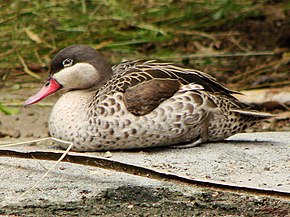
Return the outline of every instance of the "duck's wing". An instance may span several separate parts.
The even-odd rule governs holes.
[[[140,83],[153,79],[171,79],[178,80],[182,85],[193,84],[201,85],[205,91],[208,91],[214,93],[218,93],[223,94],[230,97],[233,97],[232,94],[237,94],[238,92],[230,90],[218,82],[215,78],[208,74],[200,71],[196,70],[175,65],[176,64],[154,61],[156,60],[146,61],[142,61],[127,61],[113,67],[113,69],[118,75],[122,75],[119,78],[121,82],[121,90],[125,91],[127,88],[132,87]]]
[[[178,91],[201,90],[226,97],[238,102],[232,94],[237,92],[228,89],[219,83],[218,83],[216,79],[205,73],[192,69],[184,68],[170,63],[158,62],[153,60],[151,61],[138,61],[130,62],[128,61],[114,67],[113,68],[116,77],[113,81],[112,85],[116,90],[124,93],[124,103],[129,111],[136,115],[143,115],[148,113],[155,109],[160,103],[174,95]]]
[[[156,108],[162,102],[167,99],[171,97],[178,91],[180,87],[180,83],[176,80],[168,79],[164,80],[160,79],[151,79],[151,80],[141,83],[127,89],[124,94],[124,102],[128,110],[132,113],[136,115],[143,115],[147,114]]]

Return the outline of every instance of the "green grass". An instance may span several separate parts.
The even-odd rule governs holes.
[[[119,62],[123,59],[132,59],[141,58],[146,59],[155,58],[173,61],[194,67],[212,73],[219,79],[226,82],[228,75],[246,71],[261,64],[267,64],[267,56],[270,56],[270,61],[277,61],[277,55],[274,56],[273,47],[269,50],[252,48],[261,43],[258,29],[252,37],[257,41],[243,40],[247,32],[239,33],[239,29],[231,30],[242,23],[246,24],[254,20],[264,24],[267,19],[264,5],[273,6],[278,14],[285,13],[285,22],[289,24],[290,1],[282,1],[274,4],[260,0],[183,0],[179,1],[169,0],[160,0],[156,1],[140,0],[127,1],[123,0],[55,0],[46,1],[40,0],[0,0],[0,79],[4,80],[11,75],[11,71],[24,71],[37,79],[37,75],[28,71],[34,67],[48,66],[52,56],[63,47],[74,44],[88,44],[98,49],[114,64]],[[280,85],[287,76],[290,68],[286,66],[281,72],[276,83]],[[261,54],[261,59],[256,58],[253,65],[249,57],[243,57],[244,54],[257,56]],[[285,61],[281,64],[271,65],[270,74],[281,66],[285,65]],[[252,84],[248,85],[242,84],[239,88],[251,88]],[[283,30],[287,41],[287,25]],[[276,37],[274,31],[271,37]],[[267,82],[261,86],[268,86]],[[274,38],[265,40],[270,41]]]
[[[149,59],[153,58],[174,61],[211,73],[221,82],[234,89],[248,89],[262,87],[289,86],[290,61],[289,56],[289,49],[279,45],[279,41],[289,40],[289,29],[290,1],[283,1],[241,0],[159,0],[155,1],[147,0],[50,0],[0,0],[0,88],[4,88],[4,92],[16,83],[21,88],[23,83],[39,79],[37,72],[48,66],[54,54],[62,48],[74,44],[88,44],[98,49],[114,64],[119,62],[123,59]],[[265,10],[265,6],[269,6],[275,17],[285,15],[281,22],[287,24],[281,26],[282,33],[276,32],[272,29]],[[250,33],[244,30],[240,32],[239,28],[252,21],[257,21],[254,28]],[[6,107],[5,104],[0,104],[0,111],[6,114],[13,114],[19,111]],[[260,34],[260,25],[262,30],[269,27],[266,38]],[[23,74],[29,74],[31,80],[27,79]],[[278,55],[275,54],[275,50],[282,52]],[[266,26],[261,25],[268,22]],[[275,47],[271,46],[271,42]]]
[[[198,40],[209,39],[211,35],[203,34],[207,29],[226,24],[240,22],[248,17],[258,17],[261,13],[260,7],[263,1],[253,1],[249,0],[243,1],[217,0],[207,1],[203,0],[195,1],[141,1],[109,0],[87,1],[52,0],[48,1],[36,0],[7,1],[3,0],[0,3],[0,20],[1,68],[13,68],[20,65],[17,55],[23,57],[25,61],[45,64],[49,62],[52,53],[65,46],[79,43],[90,44],[104,51],[109,51],[112,62],[116,62],[123,58],[148,56],[153,55],[161,58],[172,54],[177,55],[186,54],[185,49],[177,43],[185,43],[190,40]]]

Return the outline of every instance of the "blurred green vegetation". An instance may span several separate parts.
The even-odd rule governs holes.
[[[259,19],[264,16],[264,5],[266,1],[252,0],[182,0],[178,1],[172,0],[135,0],[131,1],[119,0],[52,0],[48,1],[38,0],[0,0],[0,52],[0,68],[11,69],[18,67],[25,67],[25,63],[35,63],[41,65],[47,65],[55,52],[64,47],[73,44],[89,44],[102,51],[109,58],[112,63],[116,63],[125,58],[155,58],[164,59],[168,58],[182,60],[184,64],[193,53],[201,50],[209,52],[214,50],[210,44],[219,44],[219,39],[222,35],[215,34],[215,29],[222,28],[226,26],[233,26],[248,19]],[[280,1],[280,9],[284,12],[290,9],[290,1]],[[212,64],[212,59],[204,58],[200,64]]]
[[[76,0],[52,0],[48,1],[36,0],[26,0],[10,1],[2,0],[0,7],[1,16],[0,20],[1,28],[0,34],[1,46],[1,67],[15,67],[19,62],[17,54],[23,56],[25,60],[42,63],[47,63],[51,53],[65,46],[78,43],[89,44],[97,48],[120,54],[124,57],[131,56],[141,56],[150,53],[150,49],[146,49],[145,43],[150,47],[157,46],[155,55],[160,57],[168,55],[173,52],[177,54],[182,52],[175,49],[176,41],[190,39],[209,38],[202,32],[209,28],[225,24],[239,22],[245,18],[259,16],[261,12],[259,7],[263,1],[233,1],[229,0],[169,1],[162,0],[158,1],[136,0],[132,1],[118,0],[98,0],[94,1]],[[122,56],[116,55],[114,61],[120,60]]]

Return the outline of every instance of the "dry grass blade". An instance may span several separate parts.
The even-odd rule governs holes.
[[[49,137],[47,137],[45,138],[32,140],[20,142],[11,143],[11,142],[0,143],[0,148],[9,147],[21,145],[33,143],[37,142],[41,142],[46,141],[52,139]]]
[[[57,142],[64,143],[69,145],[65,152],[63,152],[54,165],[45,172],[40,179],[31,186],[28,190],[24,191],[21,195],[14,199],[16,200],[13,201],[18,201],[37,186],[51,171],[64,159],[69,152],[73,146],[74,144],[71,142],[66,141],[51,137],[47,137],[49,138],[37,139],[39,140],[34,140],[23,142],[9,144],[5,145],[1,145],[0,147],[7,147],[17,145],[25,144],[33,142],[39,142],[43,141],[52,140]],[[3,204],[0,207],[4,207],[7,205],[4,200],[3,202],[0,203],[1,204]],[[32,155],[31,157],[34,159],[38,159]],[[0,151],[1,153],[1,148]]]
[[[48,64],[56,51],[73,43],[89,44],[103,51],[113,64],[120,62],[124,58],[132,57],[136,59],[153,57],[157,59],[164,59],[181,60],[183,65],[190,65],[202,70],[212,67],[208,71],[218,72],[223,71],[228,63],[232,61],[231,57],[240,57],[240,62],[228,71],[246,68],[247,64],[244,57],[256,56],[255,63],[263,62],[264,56],[269,55],[267,50],[275,50],[271,46],[276,43],[278,48],[282,48],[281,43],[288,38],[288,25],[285,19],[280,21],[282,26],[276,27],[268,26],[268,13],[264,14],[264,6],[271,4],[282,14],[286,14],[290,7],[288,2],[275,4],[252,0],[242,1],[221,1],[217,0],[209,1],[202,0],[198,1],[133,1],[129,4],[125,1],[104,0],[96,1],[52,1],[48,2],[42,1],[38,2],[21,0],[9,3],[5,2],[0,3],[0,13],[4,16],[0,17],[1,29],[0,34],[3,57],[0,67],[12,69],[18,66],[17,52],[31,62],[36,62]],[[197,42],[206,48],[213,48],[217,53],[203,55],[193,42]],[[260,30],[264,31],[266,27],[268,32],[281,32],[277,35],[273,34],[265,37],[265,41],[260,44]],[[24,61],[20,61],[24,68],[25,72],[33,77],[38,78],[25,65]],[[266,50],[265,52],[256,53],[252,50]],[[227,61],[222,61],[219,57],[228,57]],[[199,58],[199,60],[191,61],[187,59]],[[240,55],[240,51],[250,51]],[[252,24],[260,24],[255,28]],[[265,16],[265,21],[259,21]],[[72,16],[71,10],[75,12]],[[272,40],[272,43],[265,43]],[[283,39],[279,35],[284,35]]]
[[[272,81],[263,83],[264,84],[257,84],[253,87],[248,85],[253,81],[260,75],[264,74],[271,78],[272,79],[276,79],[274,78],[280,75],[278,74],[272,73],[276,69],[282,65],[286,65],[289,61],[288,59],[283,57],[283,58],[278,60],[272,61],[269,63],[258,65],[254,68],[238,75],[232,77],[231,80],[232,81],[241,86],[245,89],[252,88],[259,88],[275,86],[288,85],[289,81],[287,80],[275,82]],[[283,73],[287,74],[287,71]],[[271,72],[271,75],[270,74],[269,72]]]
[[[42,43],[42,41],[39,36],[29,29],[27,28],[24,29],[24,30],[27,35],[30,39],[38,44]]]
[[[252,56],[270,56],[275,55],[275,53],[270,51],[253,51],[251,52],[246,52],[248,53],[243,52],[229,53],[224,52],[220,53],[219,52],[213,53],[215,52],[207,53],[199,53],[183,55],[173,55],[163,56],[160,58],[165,59],[182,59],[187,58],[191,59],[196,58],[208,58],[227,57],[233,57]],[[159,57],[154,57],[157,58]]]
[[[277,64],[278,62],[274,61],[276,62],[273,62],[269,64],[265,64],[259,65],[253,69],[250,70],[240,74],[236,76],[234,76],[233,75],[232,80],[239,80],[243,82],[246,80],[248,80],[252,79],[253,76],[263,73],[266,69],[272,66]],[[244,78],[241,80],[239,79]]]
[[[38,80],[42,79],[41,78],[41,77],[30,70],[26,64],[23,58],[19,55],[18,54],[18,58],[22,65],[25,73],[26,73],[34,78],[36,78]]]

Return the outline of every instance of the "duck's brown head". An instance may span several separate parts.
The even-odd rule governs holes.
[[[50,69],[50,74],[48,79],[42,88],[34,95],[25,101],[24,105],[27,106],[35,103],[54,93],[60,89],[71,90],[76,90],[87,89],[98,86],[101,83],[107,80],[113,73],[111,67],[107,61],[103,58],[101,54],[91,47],[84,45],[73,45],[63,49],[53,58]]]

